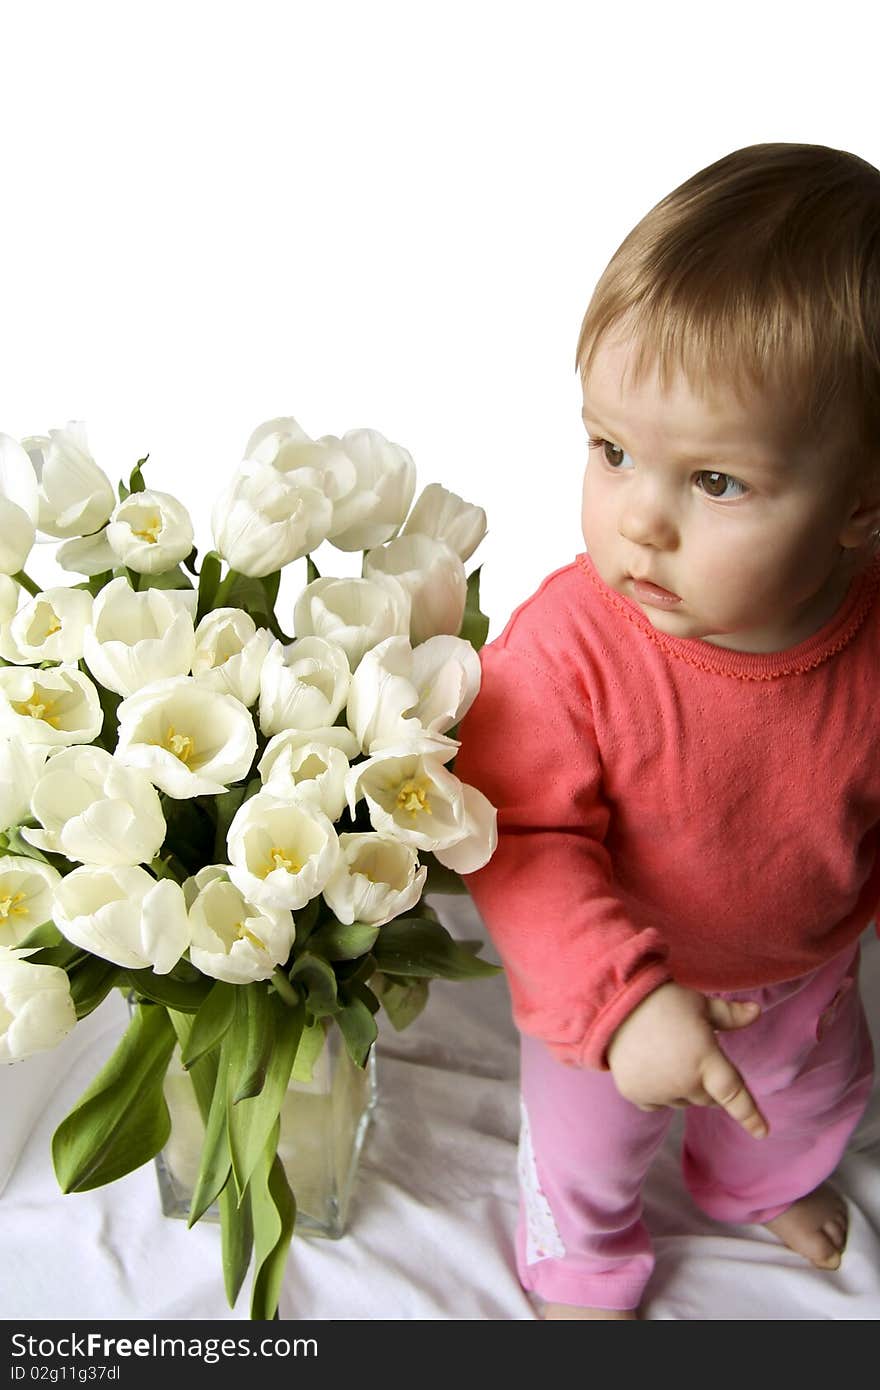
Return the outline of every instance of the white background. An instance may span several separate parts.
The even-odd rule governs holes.
[[[629,229],[675,185],[734,148],[775,139],[842,146],[880,164],[876,71],[880,26],[861,3],[609,4],[483,0],[274,3],[42,3],[30,0],[0,16],[0,430],[19,438],[83,419],[95,458],[115,481],[148,451],[147,484],[176,493],[193,514],[199,548],[209,547],[212,496],[238,463],[252,428],[270,417],[290,414],[314,437],[362,426],[377,429],[413,454],[420,487],[435,479],[487,509],[491,531],[468,568],[483,561],[483,596],[493,635],[542,577],[581,551],[578,495],[585,450],[574,356],[581,320],[597,277]],[[321,571],[350,575],[355,558],[332,550]],[[42,583],[53,575],[50,546],[28,565]]]

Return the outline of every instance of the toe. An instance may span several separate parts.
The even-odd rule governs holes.
[[[846,1238],[846,1226],[840,1219],[832,1218],[824,1223],[821,1229],[828,1237],[834,1247],[839,1251],[843,1249]]]

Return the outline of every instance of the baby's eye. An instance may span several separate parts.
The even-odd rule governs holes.
[[[696,474],[698,484],[707,496],[717,499],[727,500],[745,495],[748,491],[747,487],[738,480],[722,472],[703,470]]]
[[[615,470],[622,468],[625,460],[629,457],[622,448],[607,439],[588,437],[588,449],[603,449],[603,455],[606,463]],[[632,460],[628,466],[632,466]]]

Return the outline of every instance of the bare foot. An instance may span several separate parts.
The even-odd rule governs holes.
[[[593,1308],[554,1303],[544,1304],[542,1318],[546,1320],[594,1319],[611,1320],[637,1320],[637,1310],[621,1310]]]
[[[824,1183],[795,1203],[778,1217],[763,1224],[783,1241],[788,1247],[804,1256],[818,1268],[833,1270],[840,1266],[842,1252],[845,1246],[848,1227],[848,1215],[844,1201],[830,1184]]]

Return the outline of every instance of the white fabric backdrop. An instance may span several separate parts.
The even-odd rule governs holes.
[[[367,1138],[347,1235],[340,1241],[294,1239],[279,1310],[285,1319],[502,1320],[535,1318],[538,1312],[518,1285],[513,1262],[518,1114],[518,1047],[503,976],[486,981],[433,984],[428,1008],[410,1029],[396,1035],[384,1021],[379,1037],[379,1103]],[[187,1227],[161,1216],[152,1164],[107,1188],[70,1197],[59,1194],[49,1158],[52,1132],[109,1054],[126,1016],[122,1000],[115,994],[56,1051],[0,1070],[0,1181],[12,1169],[0,1203],[0,1289],[4,1319],[223,1319],[248,1317],[249,1277],[233,1313],[226,1306],[222,1283],[218,1226]],[[781,1245],[764,1228],[718,1226],[693,1206],[682,1184],[678,1162],[682,1116],[678,1114],[645,1189],[646,1220],[655,1237],[657,1265],[646,1295],[644,1316],[659,1319],[873,1319],[880,1316],[880,1092],[877,1088],[836,1180],[849,1201],[851,1236],[838,1272],[820,1272]],[[862,979],[876,1045],[880,1042],[880,944],[872,929],[864,937]],[[469,899],[439,898],[434,901],[450,931],[461,937],[481,936],[483,928]]]

